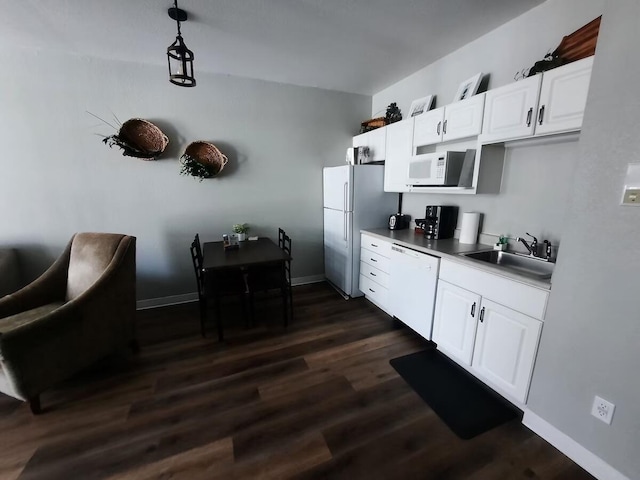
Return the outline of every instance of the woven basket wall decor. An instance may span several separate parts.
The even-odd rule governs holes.
[[[190,175],[202,178],[211,178],[220,174],[224,167],[228,162],[228,158],[212,143],[204,141],[195,141],[187,146],[184,153],[181,157],[181,174]]]
[[[120,128],[118,134],[106,138],[102,141],[112,147],[115,145],[123,149],[123,155],[130,156],[147,160],[154,160],[162,154],[166,148],[169,142],[168,137],[154,124],[146,120],[138,118],[133,118],[124,122]]]

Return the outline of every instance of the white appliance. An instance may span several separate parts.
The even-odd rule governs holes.
[[[396,318],[400,320],[426,339],[431,340],[437,281],[440,259],[435,257],[394,243],[391,251],[390,276],[394,281],[390,283],[389,296],[390,308]]]
[[[458,185],[463,164],[466,152],[452,151],[437,152],[415,155],[410,158],[408,168],[408,185],[437,186],[454,186]]]
[[[384,165],[345,165],[337,167],[328,167],[323,169],[324,240],[324,251],[325,273],[327,280],[344,295],[354,297],[363,295],[358,288],[360,259],[360,230],[370,228],[382,228],[387,226],[389,214],[395,212],[397,195],[383,192]]]

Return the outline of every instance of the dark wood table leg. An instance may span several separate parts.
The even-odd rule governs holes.
[[[40,397],[41,396],[37,395],[35,396],[30,398],[29,401],[30,408],[32,413],[35,415],[42,413],[41,405],[40,401]]]
[[[220,300],[220,296],[216,294],[214,298],[215,307],[215,311],[216,319],[215,317],[218,333],[218,339],[221,343],[224,339],[223,329]]]
[[[286,279],[285,265],[283,261],[282,266],[282,272],[281,279],[282,277],[281,290],[282,300],[283,316],[283,320],[285,328],[288,326],[288,310],[287,306],[288,300],[288,294],[286,286]]]
[[[200,318],[201,334],[203,338],[206,338],[206,329],[205,325],[206,321],[207,306],[207,302],[206,298],[200,298],[199,301]]]

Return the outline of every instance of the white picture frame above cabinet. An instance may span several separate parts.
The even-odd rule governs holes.
[[[411,104],[409,111],[409,117],[414,117],[422,114],[428,111],[432,108],[434,99],[434,95],[430,95],[414,100]]]
[[[476,94],[478,90],[483,74],[480,71],[479,73],[462,82],[459,86],[453,101],[455,102],[467,99]]]

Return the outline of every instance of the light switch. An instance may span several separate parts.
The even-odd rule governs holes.
[[[640,163],[630,163],[627,170],[621,205],[636,205],[640,206]]]
[[[640,188],[625,188],[624,194],[622,203],[626,205],[634,205],[632,204],[640,205]]]

